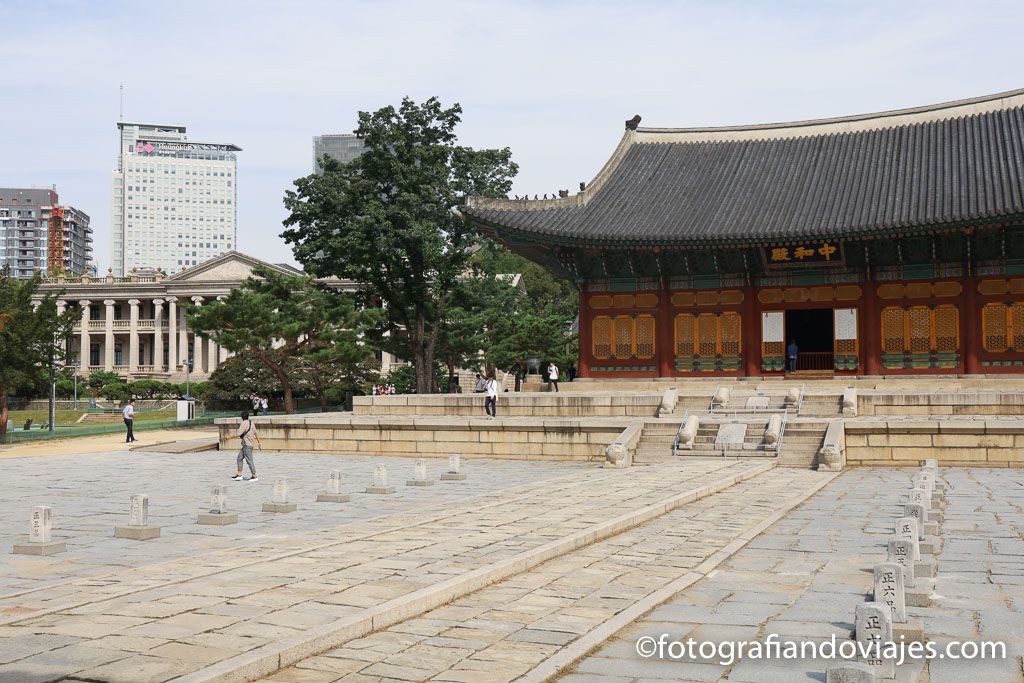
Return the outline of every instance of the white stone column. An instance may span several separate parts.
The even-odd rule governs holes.
[[[80,353],[79,352],[80,369],[81,373],[88,373],[90,362],[90,350],[91,350],[89,329],[90,319],[90,300],[81,300],[78,302],[81,309],[81,314]]]
[[[181,366],[185,366],[188,361],[188,350],[187,321],[185,307],[179,310],[179,325],[178,332],[179,336],[178,347],[178,361]]]
[[[168,313],[167,317],[168,323],[168,333],[167,337],[168,351],[168,365],[167,372],[174,373],[177,369],[177,354],[176,354],[178,342],[176,338],[177,320],[177,315],[176,297],[167,297],[168,307]],[[162,336],[162,329],[160,333]]]
[[[194,372],[204,372],[203,357],[203,339],[198,333],[194,333],[193,341],[194,367]],[[196,307],[201,307],[203,300],[203,296],[193,296],[192,300]]]
[[[113,320],[114,316],[113,307],[116,301],[111,299],[104,300],[105,312],[104,365],[105,370],[109,371],[113,371],[114,367],[114,343]]]
[[[152,352],[154,372],[160,373],[164,372],[163,359],[163,346],[164,342],[163,321],[163,299],[153,299],[154,315],[154,330]]]
[[[138,325],[139,307],[140,300],[131,298],[128,302],[130,307],[129,344],[129,356],[128,369],[129,373],[136,373],[138,369],[138,356],[139,346]]]

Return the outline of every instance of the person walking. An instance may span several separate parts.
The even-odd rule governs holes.
[[[798,346],[794,338],[792,339],[787,349],[788,370],[791,372],[795,372],[797,368]]]
[[[260,399],[260,405],[263,417],[268,415],[268,408],[269,404],[268,400],[266,396],[265,396]]]
[[[135,399],[131,398],[122,411],[123,419],[127,429],[126,439],[126,443],[137,441],[133,432],[134,410]]]
[[[548,366],[548,372],[549,390],[552,390],[557,393],[558,391],[559,369],[552,360]]]
[[[484,393],[486,383],[484,379],[481,374],[477,373],[475,379],[474,389],[474,393]]]
[[[485,412],[490,420],[496,418],[496,402],[498,391],[498,385],[495,377],[492,373],[488,377],[485,383]]]
[[[254,447],[261,446],[256,428],[247,411],[242,411],[241,416],[241,421],[236,433],[241,442],[241,446],[236,459],[236,474],[230,479],[237,481],[243,481],[243,462],[247,464],[251,477],[245,481],[254,482],[259,481],[254,464],[253,451]]]

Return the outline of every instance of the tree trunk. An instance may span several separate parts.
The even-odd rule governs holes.
[[[283,381],[284,393],[284,409],[286,414],[290,415],[294,414],[293,392],[286,380]]]
[[[321,412],[327,412],[327,405],[326,392],[322,389],[319,393],[319,399]]]
[[[6,434],[9,416],[8,415],[8,400],[5,392],[0,392],[0,437],[5,436]]]
[[[284,393],[284,408],[286,415],[294,414],[293,393],[288,378],[282,367],[270,360],[265,354],[257,352],[257,358],[273,372],[282,386]]]
[[[416,388],[417,394],[431,394],[433,387],[433,355],[427,347],[425,337],[425,313],[420,309],[416,314],[415,334],[410,338],[414,353],[413,361],[416,373]]]

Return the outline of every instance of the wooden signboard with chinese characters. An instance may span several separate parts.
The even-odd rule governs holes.
[[[762,255],[767,268],[783,268],[797,266],[819,266],[843,263],[843,253],[841,244],[834,241],[818,241],[794,245],[762,247]]]

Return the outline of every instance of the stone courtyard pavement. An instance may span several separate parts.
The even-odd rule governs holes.
[[[412,459],[273,454],[260,457],[260,483],[229,483],[233,455],[214,452],[180,455],[114,452],[84,456],[13,458],[1,462],[5,500],[0,525],[0,682],[220,680],[327,681],[596,681],[603,683],[646,680],[741,681],[822,680],[827,662],[749,662],[727,666],[641,659],[634,650],[639,635],[751,640],[774,632],[795,640],[849,634],[855,605],[864,601],[911,476],[908,470],[858,469],[836,475],[773,467],[769,460],[693,460],[616,471],[579,463],[472,460],[464,464],[468,480],[408,488]],[[1024,475],[1019,470],[940,469],[948,488],[935,605],[911,609],[933,639],[1006,640],[1011,657],[1002,662],[930,662],[930,680],[1024,681]],[[68,552],[44,558],[6,554],[25,536],[30,508],[40,503],[54,507],[54,536],[67,538]],[[129,494],[149,493],[151,524],[163,526],[162,538],[141,542],[113,539],[113,525],[126,522]],[[229,484],[229,506],[242,514],[240,523],[223,527],[198,526],[194,516],[207,507],[211,485]],[[260,512],[277,476],[288,476],[297,511],[286,515]],[[342,469],[350,504],[314,503],[329,469]],[[378,464],[387,464],[395,495],[362,494]],[[428,459],[429,474],[436,480],[445,463]]]

